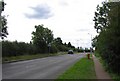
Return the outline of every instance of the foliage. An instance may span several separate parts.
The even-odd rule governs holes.
[[[17,56],[29,54],[35,54],[36,53],[35,46],[31,44],[23,42],[19,42],[15,41],[12,42],[8,41],[2,41],[2,56],[4,57]]]
[[[120,20],[120,2],[115,2],[117,3],[111,2],[112,3],[104,2],[103,2],[101,7],[99,6],[97,6],[97,16],[95,11],[95,15],[94,19],[95,23],[95,28],[96,30],[100,30],[99,35],[95,38],[93,40],[93,47],[94,45],[96,49],[96,53],[97,51],[105,62],[108,70],[117,74],[120,75],[120,68],[119,70],[120,64],[120,49],[119,51],[120,46],[119,41],[120,43],[120,24],[119,26]],[[104,20],[101,20],[102,19]]]
[[[54,44],[57,45],[63,45],[62,40],[60,37],[58,37],[54,39]]]
[[[105,31],[108,26],[108,22],[109,24],[108,19],[109,5],[110,7],[109,3],[103,2],[102,4],[103,6],[102,7],[98,5],[97,6],[97,11],[95,12],[95,16],[93,21],[95,22],[95,26],[94,27],[97,31],[97,33],[100,33],[101,31]]]
[[[25,55],[18,56],[4,57],[2,59],[2,63],[14,62],[24,60],[28,60],[40,58],[52,56],[55,56],[65,54],[64,52],[59,53],[61,52],[57,53],[51,54],[39,54]]]
[[[1,13],[0,11],[0,15],[1,17],[0,18],[0,35],[1,39],[4,39],[5,36],[6,38],[8,34],[7,27],[7,18],[6,20],[5,16],[1,16]],[[7,4],[3,2],[5,1],[0,1],[0,2],[2,6],[1,5],[2,9],[1,7],[2,11],[4,11],[4,5],[5,5]]]
[[[84,52],[84,50],[81,46],[80,49],[78,46],[78,52]]]
[[[2,29],[2,31],[0,31],[0,35],[1,39],[4,39],[5,36],[6,38],[8,34],[7,27],[7,18],[6,20],[5,16],[1,16],[1,25],[2,27],[0,29]]]
[[[48,52],[48,44],[50,44],[53,40],[53,36],[52,31],[47,28],[44,28],[44,25],[37,25],[39,26],[35,26],[35,28],[36,30],[32,32],[32,36],[33,44],[36,45],[38,52],[39,53],[44,53]]]
[[[48,52],[51,53],[57,53],[58,51],[65,52],[69,50],[69,49],[73,49],[75,47],[73,46],[72,46],[70,42],[67,44],[63,44],[62,39],[60,37],[54,38],[51,30],[47,28],[43,28],[45,27],[42,25],[37,25],[39,26],[35,26],[35,28],[36,30],[32,32],[32,41],[30,41],[30,43],[21,42],[13,41],[14,42],[8,41],[2,41],[2,49],[3,57],[19,56],[25,55],[40,54],[46,54],[44,53],[48,54]]]
[[[50,48],[50,53],[57,53],[58,51],[58,49],[53,43]]]
[[[63,45],[62,39],[59,37],[58,37],[53,40],[53,44],[56,46],[59,51],[68,51],[70,49],[75,49],[75,47],[70,44],[72,43],[68,42],[68,44],[64,43]]]
[[[86,52],[90,52],[90,49],[86,48],[85,49],[84,51]]]

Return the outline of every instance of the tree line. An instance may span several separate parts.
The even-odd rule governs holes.
[[[41,54],[50,53],[56,53],[60,51],[68,51],[66,50],[71,49],[75,50],[75,47],[71,45],[70,41],[68,44],[64,43],[63,45],[62,39],[60,37],[56,38],[54,38],[53,33],[50,29],[44,27],[44,25],[39,25],[37,26],[36,24],[35,28],[36,30],[32,32],[32,41],[30,41],[30,43],[21,42],[13,41],[14,42],[10,41],[2,41],[2,55],[3,57],[16,56],[30,54],[35,54],[39,53],[39,54],[43,53]],[[0,27],[1,31],[0,32],[0,36],[2,40],[6,37],[7,37],[8,33],[7,28],[7,21],[6,16],[2,16],[0,15],[1,16],[0,19],[1,26]],[[2,11],[4,11],[4,6],[6,5],[3,0],[1,3],[0,1],[0,5],[2,5]]]
[[[75,50],[75,48],[69,41],[67,45],[67,43],[63,43],[62,39],[60,37],[54,38],[53,33],[50,29],[44,27],[44,25],[36,25],[35,27],[35,31],[32,32],[32,41],[31,39],[30,43],[21,42],[13,41],[14,42],[10,41],[2,41],[2,56],[4,57],[15,56],[24,55],[37,54],[41,54],[56,53],[60,51],[63,52],[69,51],[67,50],[71,49]]]
[[[108,70],[109,71],[117,74],[120,75],[120,68],[119,70],[120,64],[120,23],[119,25],[120,21],[120,2],[103,2],[101,6],[99,5],[98,5],[95,13],[94,20],[93,20],[95,23],[94,28],[98,31],[96,32],[100,35],[98,35],[93,39],[93,43],[92,44],[94,48],[95,46],[96,52],[97,53],[98,53],[104,61],[105,63],[105,65]]]

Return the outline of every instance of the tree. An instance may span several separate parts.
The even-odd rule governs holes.
[[[68,47],[70,47],[71,49],[72,46],[70,42],[68,42]]]
[[[7,27],[7,18],[6,20],[5,16],[1,16],[1,10],[0,13],[0,31],[1,29],[0,34],[1,39],[4,39],[5,36],[6,38],[8,34]],[[4,11],[4,7],[5,3],[3,1],[1,2],[0,0],[0,7],[2,7],[2,11]]]
[[[84,52],[84,50],[81,46],[80,49],[78,46],[78,52]]]
[[[95,13],[94,20],[93,20],[95,23],[94,27],[97,31],[97,33],[100,33],[101,31],[105,31],[108,26],[109,22],[108,21],[108,13],[110,9],[109,8],[110,5],[108,4],[110,3],[102,2],[102,6],[103,4],[102,8],[101,6],[97,5],[97,10],[96,8],[97,11]]]
[[[96,31],[100,34],[95,38],[93,40],[93,45],[95,46],[97,54],[98,52],[100,56],[101,56],[104,61],[107,68],[107,70],[108,70],[117,74],[120,75],[120,70],[117,68],[120,67],[120,49],[119,51],[120,46],[119,41],[120,43],[120,24],[119,26],[120,20],[120,2],[116,3],[112,2],[114,3],[103,2],[101,8],[99,5],[97,8],[97,14],[95,11],[94,23],[95,21],[95,29],[100,30],[100,32]]]
[[[35,44],[39,53],[46,53],[48,50],[48,44],[51,43],[52,43],[53,39],[53,34],[51,30],[47,28],[44,28],[44,25],[39,25],[37,26],[36,24],[35,29],[36,30],[32,32],[32,36],[33,44]]]
[[[67,51],[68,49],[66,42],[65,44],[62,43],[62,39],[59,37],[58,37],[54,39],[53,44],[57,47],[58,51]]]
[[[0,36],[3,40],[5,36],[6,38],[8,34],[7,27],[7,20],[4,15],[3,17],[2,15],[1,20],[2,24],[1,22],[2,26],[2,31],[0,32]]]
[[[85,49],[84,51],[86,52],[90,52],[90,49],[86,48]]]
[[[32,54],[36,54],[36,50],[34,45],[29,43],[22,42],[12,41],[14,42],[8,41],[2,41],[2,56],[4,57],[17,56],[23,55],[27,55],[30,54],[28,55]]]
[[[95,48],[96,48],[97,40],[98,40],[98,36],[96,35],[92,40],[92,47]]]
[[[62,40],[60,37],[58,37],[54,39],[54,44],[59,45],[63,45]]]

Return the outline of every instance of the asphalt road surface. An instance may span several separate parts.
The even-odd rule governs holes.
[[[2,79],[55,79],[67,69],[71,66],[81,58],[85,55],[83,54],[67,54],[65,55],[55,56],[43,58],[31,60],[25,61],[16,62],[12,63],[4,64],[2,66]]]

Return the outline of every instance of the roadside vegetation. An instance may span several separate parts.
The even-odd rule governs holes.
[[[67,53],[65,52],[57,52],[59,53],[49,54],[40,54],[26,55],[16,56],[6,57],[2,58],[2,62],[4,63],[17,62],[18,61],[29,60],[41,58],[53,56],[63,55]]]
[[[2,31],[0,31],[0,36],[2,40],[1,39],[0,43],[2,43],[2,56],[3,62],[7,61],[16,60],[32,59],[40,57],[40,58],[46,56],[44,57],[48,56],[55,55],[59,53],[60,52],[67,52],[69,50],[73,50],[75,52],[83,52],[83,51],[87,52],[91,51],[87,48],[85,48],[85,50],[81,47],[75,48],[71,43],[71,42],[66,43],[66,42],[63,43],[62,39],[60,37],[54,38],[54,35],[52,30],[48,29],[48,27],[46,27],[42,24],[40,25],[36,25],[34,26],[35,30],[30,32],[32,33],[31,34],[32,40],[29,41],[31,42],[27,42],[27,43],[23,41],[21,42],[16,41],[18,40],[12,41],[6,40],[7,35],[9,35],[9,31],[6,30],[8,29],[7,22],[7,17],[5,16],[1,16],[1,19]],[[2,5],[3,5],[2,8],[3,8],[2,11],[4,11],[4,6],[5,4],[3,0]]]
[[[56,81],[58,80],[62,80],[61,79],[63,80],[70,79],[96,79],[95,68],[94,67],[94,63],[92,59],[85,58],[81,58],[79,61],[72,66],[66,71],[61,75],[58,77]]]
[[[93,39],[93,47],[95,47],[96,56],[100,56],[98,57],[101,58],[103,62],[103,64],[108,72],[111,74],[112,78],[117,80],[118,78],[120,81],[120,68],[119,70],[120,64],[120,23],[119,25],[120,21],[120,2],[103,2],[101,6],[99,4],[97,7],[94,18],[95,26],[94,26],[97,31],[98,35]]]
[[[60,37],[54,38],[53,33],[51,30],[45,27],[43,26],[45,25],[36,25],[35,27],[35,31],[32,32],[32,40],[28,43],[23,42],[13,41],[2,40],[2,52],[3,62],[6,61],[12,60],[27,59],[28,59],[36,58],[41,57],[39,58],[44,57],[58,54],[60,52],[66,52],[70,49],[74,50],[74,51],[78,50],[69,42],[67,43],[63,43],[61,38]]]
[[[54,55],[58,55],[59,52],[63,52],[61,53],[66,52],[66,54],[68,50],[71,49],[75,52],[83,52],[83,51],[87,52],[91,51],[87,48],[85,48],[85,51],[82,47],[78,48],[75,48],[70,42],[66,43],[66,41],[64,44],[61,38],[60,37],[54,38],[53,34],[51,30],[45,27],[43,26],[45,25],[36,25],[35,27],[35,31],[32,32],[32,40],[28,43],[15,41],[11,41],[3,40],[2,43],[2,54],[3,62],[21,60],[26,60],[31,59],[44,57]]]
[[[107,71],[111,77],[114,81],[120,81],[120,76],[117,74],[110,71],[112,70],[108,70],[108,67],[105,62],[101,57],[100,54],[99,54],[95,52],[95,56],[98,58],[102,65],[105,71]]]

